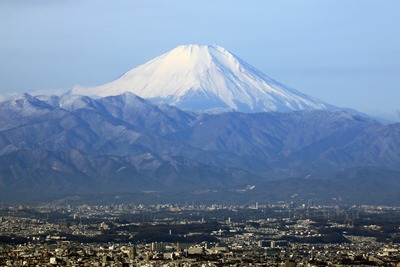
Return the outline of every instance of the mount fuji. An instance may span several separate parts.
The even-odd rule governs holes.
[[[182,109],[200,111],[230,111],[253,112],[276,111],[284,112],[298,110],[330,109],[332,106],[284,85],[270,78],[246,62],[220,46],[214,45],[182,45],[150,61],[127,72],[119,78],[106,84],[94,87],[75,87],[68,93],[72,94],[102,97],[119,95],[126,92],[130,92],[148,100],[173,105]]]
[[[21,94],[0,100],[0,201],[39,201],[52,199],[76,197],[85,203],[104,195],[107,203],[122,195],[128,201],[140,201],[174,203],[191,200],[213,203],[247,203],[291,200],[296,195],[296,201],[316,200],[326,204],[338,199],[354,204],[399,204],[400,178],[400,123],[383,123],[355,111],[337,108],[278,83],[220,46],[187,45],[178,47],[128,72],[116,80],[104,85],[90,88],[75,88],[63,96]],[[255,189],[242,191],[249,186]]]

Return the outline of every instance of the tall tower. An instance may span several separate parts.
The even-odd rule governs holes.
[[[136,245],[133,245],[133,246],[129,248],[129,259],[135,259],[136,253]]]

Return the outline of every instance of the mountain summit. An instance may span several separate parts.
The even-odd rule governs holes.
[[[86,88],[82,87],[77,87],[71,90],[71,94],[94,96],[108,96],[117,95],[127,92],[131,92],[143,98],[158,102],[162,102],[173,105],[183,109],[202,111],[219,110],[235,110],[245,112],[280,111],[319,109],[325,109],[331,106],[293,89],[289,88],[270,78],[252,66],[220,46],[214,45],[182,45],[148,62],[129,71],[116,80],[99,86]]]

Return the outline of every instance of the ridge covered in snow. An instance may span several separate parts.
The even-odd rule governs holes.
[[[235,110],[245,112],[280,111],[319,109],[328,109],[330,105],[281,84],[270,78],[252,66],[220,46],[214,45],[182,45],[148,62],[129,71],[117,79],[106,84],[94,87],[76,87],[69,92],[74,94],[103,97],[122,94],[126,92],[130,92],[149,100],[171,104],[183,109],[202,111],[219,110]]]

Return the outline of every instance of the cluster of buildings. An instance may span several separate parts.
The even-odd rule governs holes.
[[[399,250],[397,246],[376,246],[369,244],[368,249],[360,249],[360,244],[348,244],[344,245],[332,244],[282,244],[282,248],[276,242],[274,246],[268,243],[267,247],[254,246],[234,247],[230,244],[220,243],[211,244],[207,243],[191,244],[168,243],[162,244],[147,243],[129,244],[114,244],[80,243],[65,241],[60,241],[55,243],[46,243],[4,244],[0,245],[0,266],[140,266],[400,266]],[[373,248],[377,250],[368,250]]]
[[[360,207],[343,210],[337,207],[291,207],[286,205],[270,206],[262,206],[257,204],[249,207],[218,206],[202,207],[173,205],[135,206],[60,206],[29,207],[21,206],[0,209],[0,266],[396,266],[400,266],[400,247],[396,237],[400,235],[400,211],[395,208],[379,207]],[[176,233],[169,229],[158,241],[157,233],[148,240],[139,237],[140,231],[147,231],[148,227],[155,231],[159,227],[164,229],[166,225],[179,229],[183,227],[187,230]],[[197,242],[182,242],[173,240],[191,240],[192,237],[207,237],[205,241],[198,238]],[[105,241],[100,238],[111,234],[115,238]],[[206,225],[207,221],[213,221],[213,228],[200,226]],[[191,225],[196,225],[195,230],[191,231]]]

